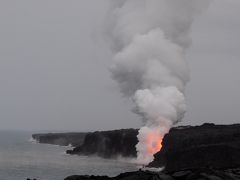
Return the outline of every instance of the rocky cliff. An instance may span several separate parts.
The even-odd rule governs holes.
[[[106,158],[114,158],[119,156],[128,157],[136,157],[136,151],[135,146],[137,143],[137,139],[138,129],[120,129],[122,130],[100,131],[84,133],[57,133],[37,134],[33,134],[32,137],[34,139],[39,143],[66,146],[70,144],[74,147],[72,150],[67,150],[67,154],[90,155],[95,155]]]
[[[165,166],[165,171],[171,172],[186,169],[191,169],[195,168],[197,169],[207,167],[221,169],[229,168],[240,167],[240,124],[230,125],[225,125],[203,124],[202,126],[188,127],[183,127],[175,128],[171,129],[169,133],[165,135],[162,145],[163,145],[162,150],[154,155],[154,161],[149,164],[149,166],[154,167],[158,167]]]
[[[136,157],[136,152],[135,145],[138,143],[137,138],[138,130],[134,129],[120,129],[122,130],[102,131],[98,131],[91,133],[86,134],[84,141],[82,145],[77,147],[72,150],[68,150],[67,152],[68,154],[89,155],[95,155],[106,158],[113,158],[118,156],[127,157]]]
[[[240,124],[230,125],[224,125],[204,124],[200,126],[188,126],[172,128],[169,133],[165,135],[162,144],[162,150],[154,155],[154,160],[147,166],[152,167],[165,167],[164,171],[155,173],[148,171],[141,171],[124,173],[116,177],[98,176],[71,176],[66,178],[66,180],[80,180],[84,179],[89,180],[107,179],[132,180],[138,179],[173,180],[228,180],[240,180]],[[137,143],[137,139],[138,129],[121,129],[123,130],[104,131],[100,131],[89,133],[68,133],[46,134],[36,134],[32,137],[41,143],[64,145],[72,144],[72,145],[76,146],[73,150],[69,150],[66,152],[70,154],[89,155],[96,155],[107,158],[110,158],[118,156],[129,157],[129,156],[136,157],[136,151],[135,146]]]
[[[168,134],[166,134],[163,140],[161,151],[154,155],[154,161],[147,166],[156,167],[166,167],[162,172],[154,172],[141,170],[134,172],[126,172],[115,177],[101,176],[77,175],[67,177],[65,180],[106,180],[104,179],[113,180],[163,180],[240,180],[240,124],[230,125],[225,125],[203,124],[204,125],[192,127],[190,126],[172,128]]]
[[[83,143],[85,136],[88,133],[49,133],[45,134],[33,134],[32,137],[34,139],[39,143],[48,144],[59,145],[63,146],[67,146],[71,144],[71,145],[75,147],[81,145]]]
[[[147,171],[143,171],[129,172],[123,173],[115,177],[101,176],[78,175],[69,176],[63,180],[239,180],[240,178],[240,169],[235,169],[217,170],[205,168],[204,169],[190,170],[180,171],[171,173],[155,172]]]
[[[165,167],[165,171],[177,171],[187,169],[207,167],[218,168],[229,168],[240,167],[240,124],[230,125],[224,125],[204,124],[200,126],[188,126],[172,128],[168,134],[166,134],[163,140],[161,151],[154,155],[154,161],[149,164],[150,167]],[[106,158],[113,158],[118,156],[129,157],[136,157],[136,152],[135,145],[138,143],[137,139],[138,129],[122,129],[121,130],[103,131],[99,131],[88,133],[72,133],[38,134],[32,135],[34,139],[41,143],[64,145],[72,144],[75,148],[67,151],[68,154],[89,155],[97,155]]]

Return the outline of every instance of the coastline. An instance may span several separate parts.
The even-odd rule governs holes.
[[[220,170],[221,169],[202,168],[200,169],[191,169],[185,170],[169,173],[162,172],[144,171],[141,170],[133,172],[128,172],[120,174],[119,175],[114,177],[104,176],[81,175],[75,175],[67,177],[63,180],[239,180],[240,178],[240,168]]]
[[[216,125],[207,123],[199,126],[184,126],[172,128],[169,133],[165,135],[162,143],[163,147],[159,152],[154,155],[154,160],[150,163],[146,169],[139,169],[138,171],[126,172],[114,177],[105,176],[75,175],[67,177],[64,180],[103,179],[135,180],[139,178],[144,180],[149,178],[157,180],[183,180],[187,178],[187,180],[207,179],[212,180],[240,180],[240,124],[226,125]],[[129,128],[128,130],[116,130],[110,131],[89,133],[83,141],[81,145],[75,148],[75,155],[99,156],[108,159],[119,156],[119,152],[126,150],[122,149],[115,151],[119,146],[118,142],[124,142],[121,146],[128,147],[128,141],[121,141],[123,137],[122,134],[126,135],[125,132],[129,132]],[[153,167],[159,168],[165,166],[164,170],[159,172],[155,170],[147,169]],[[135,141],[133,141],[131,149],[135,151]],[[110,145],[105,146],[105,142],[115,142]],[[129,152],[126,157],[131,157],[132,153]],[[108,156],[102,156],[107,153],[113,153]],[[99,145],[100,149],[96,148],[96,145]],[[118,134],[118,138],[116,138],[116,134]],[[109,168],[111,172],[111,167],[109,167]],[[102,148],[103,146],[107,148]]]

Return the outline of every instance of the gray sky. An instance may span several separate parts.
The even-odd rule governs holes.
[[[58,0],[41,0],[36,1],[28,0],[0,0],[0,129],[52,130],[75,130],[82,131],[137,127],[141,124],[138,117],[130,112],[131,106],[128,100],[122,98],[115,83],[110,77],[108,67],[111,63],[111,54],[101,36],[103,23],[107,8],[107,0],[72,0],[68,1]],[[187,58],[191,69],[191,81],[188,85],[186,91],[188,106],[188,113],[181,124],[200,124],[205,122],[224,123],[240,123],[240,70],[240,38],[239,34],[240,30],[240,0],[215,0],[204,14],[195,21],[192,30],[193,46],[189,49]]]

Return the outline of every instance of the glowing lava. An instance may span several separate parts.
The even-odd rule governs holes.
[[[147,135],[146,139],[147,149],[147,153],[152,155],[156,153],[161,150],[162,146],[162,138],[163,140],[162,136],[159,136],[159,133],[155,132],[151,132]]]
[[[153,155],[161,150],[162,146],[162,142],[164,135],[168,132],[162,127],[158,127],[160,126],[155,127],[151,127],[145,126],[141,128],[140,128],[138,136],[137,136],[139,140],[138,144],[136,146],[137,151],[138,149],[137,163],[142,164],[147,164],[153,160],[154,159]]]

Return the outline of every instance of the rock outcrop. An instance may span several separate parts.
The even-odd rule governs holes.
[[[72,150],[68,150],[65,152],[69,154],[86,155],[95,155],[106,158],[114,158],[119,156],[126,157],[136,157],[136,150],[135,145],[138,143],[137,139],[138,129],[120,129],[122,130],[100,131],[84,133],[57,133],[37,134],[33,134],[32,137],[34,139],[39,143],[66,146],[70,144],[74,147]]]
[[[65,180],[239,180],[240,178],[240,169],[235,169],[219,170],[209,169],[203,168],[205,169],[179,171],[177,172],[171,173],[155,172],[145,171],[127,172],[119,175],[115,177],[101,176],[76,175],[70,176],[64,179]]]
[[[48,144],[58,145],[62,146],[66,146],[71,145],[75,147],[78,146],[82,145],[83,142],[86,134],[88,133],[56,133],[38,134],[33,134],[32,137],[35,140],[39,143]]]
[[[68,154],[89,155],[95,155],[106,158],[113,158],[118,156],[127,157],[136,157],[136,152],[135,145],[138,143],[137,138],[138,130],[136,129],[120,129],[122,130],[102,131],[98,131],[91,133],[86,134],[83,144],[80,146],[76,147],[72,150],[68,150],[67,152]]]
[[[169,133],[165,135],[162,144],[162,149],[154,155],[154,160],[147,167],[165,167],[164,172],[168,174],[178,172],[182,172],[186,173],[189,170],[194,173],[206,167],[209,171],[207,172],[220,173],[222,170],[238,168],[240,167],[240,124],[230,125],[225,125],[203,124],[204,125],[194,127],[190,126],[172,128]],[[41,143],[64,145],[72,144],[75,148],[67,151],[68,154],[89,155],[95,155],[106,158],[114,158],[119,156],[126,157],[136,157],[136,151],[135,146],[138,141],[137,139],[138,129],[121,129],[123,130],[104,131],[100,131],[89,133],[68,133],[46,134],[36,134],[32,137]],[[224,174],[228,172],[224,170]],[[213,172],[209,170],[214,169]]]
[[[230,125],[224,125],[204,124],[200,126],[187,126],[172,128],[169,133],[165,135],[162,144],[162,149],[154,155],[154,160],[147,167],[164,167],[164,171],[160,172],[141,171],[123,173],[115,177],[101,176],[87,176],[77,175],[68,177],[64,180],[117,180],[135,180],[139,179],[144,180],[240,180],[240,124]],[[67,133],[45,134],[36,134],[31,136],[41,143],[64,145],[72,144],[75,148],[67,151],[68,154],[89,155],[97,155],[106,158],[113,158],[118,156],[129,157],[136,157],[136,152],[135,145],[138,143],[137,139],[138,129],[121,129],[123,130],[104,131],[100,131],[89,133]]]
[[[162,150],[154,155],[154,161],[149,164],[150,167],[158,167],[165,166],[165,171],[169,172],[173,172],[186,169],[197,169],[207,167],[218,169],[224,169],[229,168],[240,167],[240,124],[230,125],[224,125],[204,124],[200,126],[190,127],[180,127],[171,129],[169,133],[165,135],[162,145],[163,145]]]

